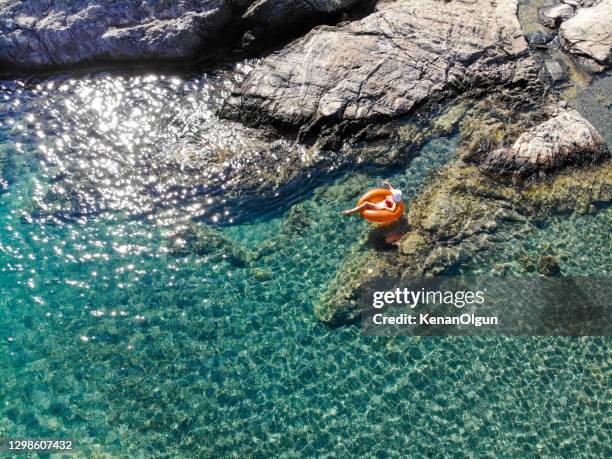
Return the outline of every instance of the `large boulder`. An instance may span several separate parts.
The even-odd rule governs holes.
[[[612,0],[601,0],[599,3],[591,7],[579,9],[574,17],[562,23],[559,29],[559,32],[563,46],[572,54],[594,60],[598,64],[605,67],[610,65],[611,61],[612,37]]]
[[[303,137],[325,125],[337,125],[343,122],[357,124],[406,114],[427,101],[464,91],[470,87],[518,83],[534,78],[536,72],[518,21],[516,0],[443,1],[439,0],[399,0],[377,4],[377,11],[360,20],[333,27],[321,26],[258,63],[235,90],[223,112],[226,116],[237,117],[248,122],[300,127]]]
[[[230,43],[249,27],[257,27],[260,34],[273,34],[277,28],[283,33],[291,29],[302,30],[305,25],[326,20],[363,0],[321,0],[305,2],[297,0],[260,0],[254,3],[247,0],[184,0],[177,2],[161,0],[144,1],[138,0],[76,0],[68,2],[60,0],[40,0],[29,2],[14,0],[0,0],[0,62],[9,67],[42,68],[98,61],[186,59],[216,54],[219,44]]]
[[[551,118],[522,133],[511,146],[497,149],[490,153],[486,159],[488,166],[496,171],[507,172],[517,172],[524,175],[542,171],[550,171],[559,169],[568,164],[588,164],[599,161],[609,156],[608,150],[603,138],[592,125],[577,112],[571,109],[559,107],[555,107]]]

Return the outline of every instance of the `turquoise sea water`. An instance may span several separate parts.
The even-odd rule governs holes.
[[[311,186],[292,208],[282,195],[274,212],[266,202],[250,201],[249,220],[231,221],[243,210],[238,207],[214,207],[216,219],[208,219],[210,191],[202,184],[216,182],[218,171],[206,170],[206,156],[255,147],[261,142],[254,133],[213,116],[228,83],[223,77],[153,76],[98,73],[0,82],[0,223],[0,438],[75,438],[82,456],[103,455],[131,457],[304,457],[421,457],[425,456],[540,457],[610,456],[610,344],[608,339],[502,338],[363,338],[354,325],[330,329],[316,321],[311,307],[357,239],[369,231],[363,220],[340,218],[340,211],[352,204],[363,189],[378,184],[383,176],[352,171]],[[524,255],[536,257],[547,250],[560,257],[563,274],[611,274],[610,208],[595,215],[554,219],[547,227],[531,229],[519,243],[500,247],[498,254],[480,255],[464,268],[467,272],[500,270],[500,262],[521,265]],[[425,146],[409,167],[388,175],[406,191],[408,204],[429,173],[453,156],[454,140],[441,138]],[[203,228],[203,221],[223,223],[206,234],[218,241],[207,250],[176,252],[186,228]],[[199,168],[185,167],[178,144],[196,145]],[[248,263],[235,258],[236,252],[261,254]]]

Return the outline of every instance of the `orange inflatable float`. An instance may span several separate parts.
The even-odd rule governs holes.
[[[360,215],[365,219],[372,222],[386,225],[395,222],[401,218],[404,210],[403,200],[395,205],[396,207],[394,211],[373,209],[365,209],[360,211]],[[375,204],[384,201],[386,197],[392,195],[391,191],[389,189],[377,188],[369,191],[362,196],[358,201],[358,205],[360,205],[367,201]]]

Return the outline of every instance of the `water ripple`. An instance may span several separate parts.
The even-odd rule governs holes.
[[[147,76],[100,72],[79,78],[60,76],[42,80],[28,79],[0,83],[0,135],[11,138],[17,153],[33,160],[33,167],[40,168],[40,177],[32,182],[31,216],[51,222],[70,221],[84,222],[88,218],[106,211],[118,211],[131,216],[150,216],[162,210],[174,209],[174,219],[207,216],[218,223],[231,219],[231,210],[225,208],[221,194],[229,167],[246,175],[257,169],[247,158],[249,152],[259,152],[269,147],[269,143],[258,132],[229,121],[221,120],[215,115],[234,81],[226,73],[200,76],[152,75]],[[3,187],[9,186],[5,177]]]

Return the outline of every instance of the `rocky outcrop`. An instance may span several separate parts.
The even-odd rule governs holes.
[[[358,254],[351,254],[313,307],[318,319],[329,324],[344,323],[358,318],[364,303],[362,295],[372,281],[382,278],[416,278],[442,275],[468,261],[475,252],[493,249],[498,242],[512,240],[533,222],[541,221],[558,212],[571,212],[588,213],[593,203],[612,201],[612,162],[580,169],[569,169],[545,180],[532,181],[523,186],[502,182],[483,172],[476,166],[458,160],[439,171],[420,195],[410,203],[408,215],[411,230],[398,241],[396,252],[380,252],[362,247]]]
[[[371,283],[382,278],[413,278],[439,276],[459,268],[477,252],[494,249],[497,243],[509,241],[555,214],[569,212],[590,213],[596,204],[612,202],[612,162],[602,138],[586,120],[562,103],[552,103],[552,99],[540,99],[533,107],[523,105],[514,97],[506,98],[495,92],[462,111],[462,115],[455,121],[459,135],[458,159],[437,171],[419,195],[408,204],[408,227],[403,228],[401,237],[392,239],[396,250],[380,249],[363,241],[348,258],[317,301],[313,310],[320,320],[330,324],[344,323],[358,318],[364,304],[363,297]],[[548,170],[549,174],[533,174],[530,178],[499,175],[502,170],[517,172]],[[552,267],[545,272],[553,274],[556,270]]]
[[[25,2],[14,0],[1,0],[0,5],[0,62],[8,66],[31,69],[70,65],[95,61],[152,60],[188,59],[216,54],[220,43],[227,43],[239,39],[244,30],[252,27],[260,36],[275,35],[292,30],[300,31],[309,24],[322,22],[364,0],[318,0],[306,2],[291,0],[260,0],[254,3],[247,0],[184,0],[180,2],[127,0],[78,0],[67,2],[56,0]]]
[[[24,2],[10,0],[2,2],[0,12],[0,62],[26,68],[38,68],[50,66],[70,65],[93,60],[162,59],[192,57],[202,44],[218,35],[218,28],[228,23],[231,17],[228,3],[218,0],[177,2],[103,1],[96,2],[81,0],[67,3],[58,1]]]
[[[521,134],[511,146],[494,150],[485,159],[487,167],[498,172],[509,173],[516,173],[523,175],[559,169],[569,164],[588,164],[600,161],[610,155],[603,138],[590,123],[574,110],[560,107],[553,107],[552,117]]]
[[[612,0],[602,0],[594,6],[579,9],[574,17],[562,23],[559,29],[559,33],[563,46],[572,54],[594,60],[598,64],[605,67],[610,65],[611,61],[612,37],[612,27],[609,26],[612,22]]]
[[[256,124],[271,124],[299,128],[302,140],[326,127],[333,127],[340,136],[347,130],[370,122],[408,114],[424,103],[475,87],[521,83],[534,79],[536,72],[516,16],[517,0],[452,0],[398,0],[394,2],[380,2],[375,12],[360,20],[333,27],[322,26],[314,29],[304,37],[262,60],[234,91],[222,114]]]
[[[571,69],[572,78],[584,81],[585,77],[589,79],[591,74],[603,71],[610,65],[610,51],[612,44],[612,35],[609,25],[612,20],[612,0],[561,0],[561,2],[550,5],[549,1],[543,3],[549,6],[538,8],[539,2],[528,2],[521,7],[521,23],[528,39],[534,50],[548,48],[553,55],[558,54],[559,48],[570,56],[562,58]],[[561,81],[553,76],[553,81]],[[533,15],[536,10],[538,15]],[[552,39],[558,36],[558,40]],[[538,21],[537,25],[534,20]]]

